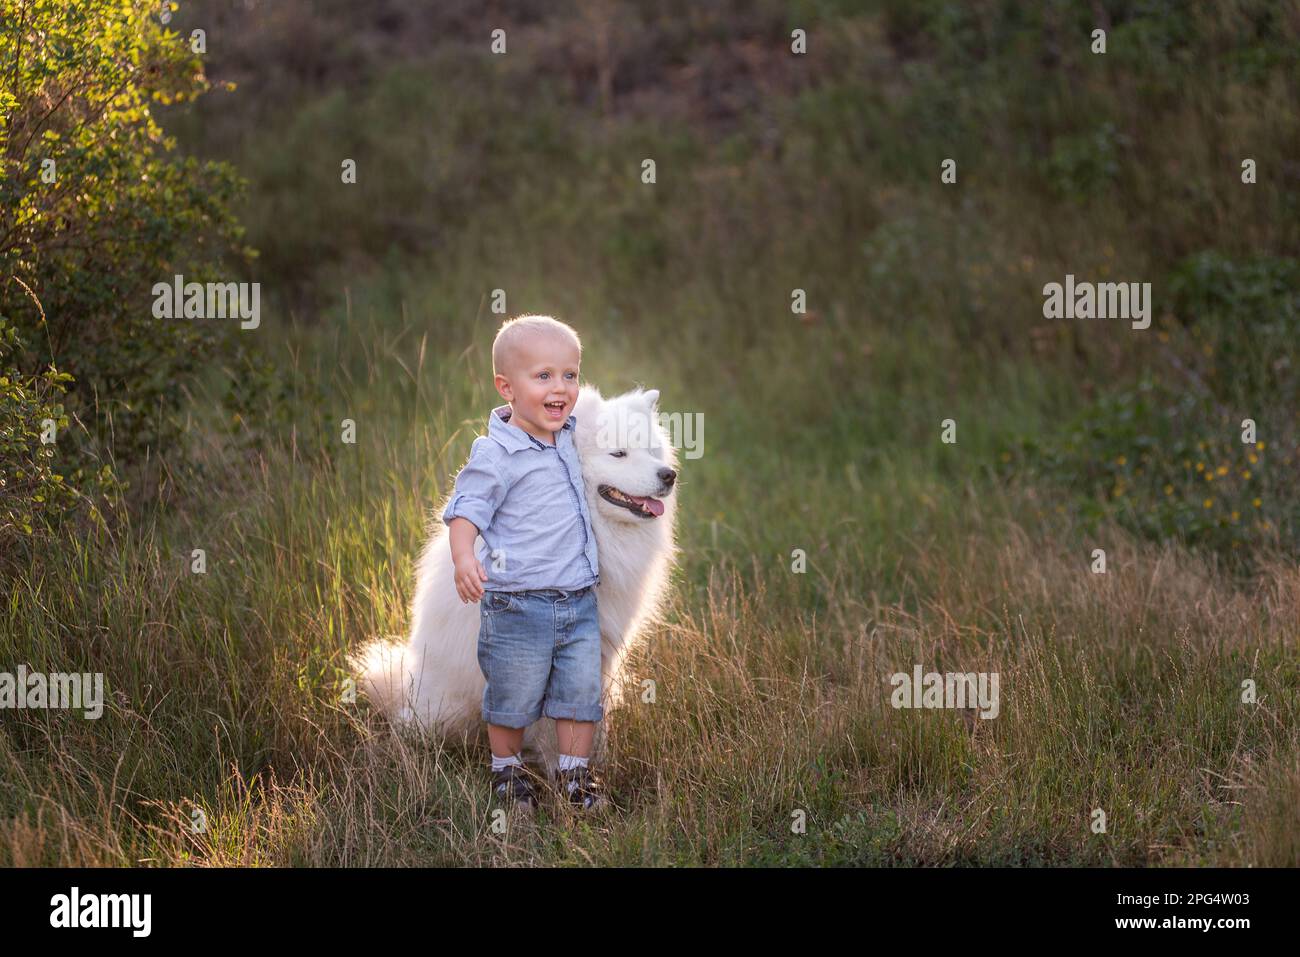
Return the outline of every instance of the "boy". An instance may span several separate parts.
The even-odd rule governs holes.
[[[528,315],[504,322],[493,343],[494,386],[507,404],[491,411],[487,435],[476,439],[442,518],[448,524],[456,589],[463,602],[480,601],[479,664],[486,680],[482,706],[492,752],[493,794],[507,804],[529,812],[537,805],[537,795],[520,753],[525,728],[544,714],[555,719],[559,758],[558,781],[567,800],[582,811],[606,806],[602,782],[588,766],[596,723],[603,718],[600,633],[594,586],[599,582],[597,554],[573,435],[581,353],[580,339],[571,327],[550,317]],[[483,536],[483,553],[474,555],[475,537]]]

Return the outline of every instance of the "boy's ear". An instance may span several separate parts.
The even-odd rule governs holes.
[[[499,394],[508,402],[513,402],[513,390],[507,378],[504,375],[498,374],[494,376],[494,385]]]

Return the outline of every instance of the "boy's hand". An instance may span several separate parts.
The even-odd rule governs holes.
[[[488,580],[488,575],[480,562],[472,556],[464,556],[458,561],[454,559],[454,579],[457,592],[462,602],[479,601],[485,592],[482,583]]]
[[[449,539],[454,571],[454,579],[457,592],[463,603],[478,601],[485,591],[481,583],[488,580],[488,575],[480,562],[476,559],[474,551],[474,541],[479,532],[476,526],[466,518],[458,516],[451,520],[449,528]]]

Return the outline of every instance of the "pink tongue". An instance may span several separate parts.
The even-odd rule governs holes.
[[[634,502],[640,505],[645,505],[652,514],[656,516],[661,516],[664,511],[663,503],[659,500],[652,497],[647,497],[627,496]]]

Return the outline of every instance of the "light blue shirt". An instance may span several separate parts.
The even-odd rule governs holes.
[[[577,421],[573,414],[555,435],[555,445],[544,443],[509,421],[512,409],[507,405],[495,408],[489,417],[488,434],[474,440],[468,461],[455,480],[455,491],[441,518],[446,524],[456,517],[463,517],[477,526],[483,541],[477,556],[489,576],[484,588],[502,591],[522,591],[548,588],[574,590],[599,583],[596,541],[592,531],[573,434]]]

